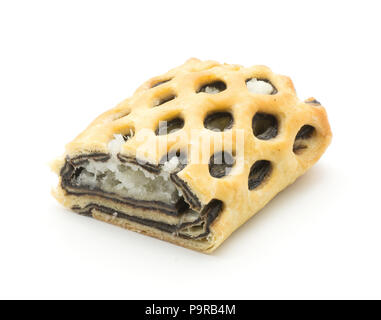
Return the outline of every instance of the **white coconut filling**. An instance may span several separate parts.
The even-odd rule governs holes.
[[[252,79],[246,82],[247,87],[250,92],[256,94],[266,94],[268,95],[273,93],[274,89],[274,88],[271,84],[267,82],[262,80],[258,80],[257,78],[252,78]]]
[[[132,198],[137,200],[156,201],[173,204],[177,202],[180,195],[174,184],[168,179],[162,175],[154,175],[143,170],[138,166],[131,164],[122,164],[112,160],[105,162],[98,162],[93,160],[89,160],[88,164],[84,165],[82,170],[76,181],[77,186],[86,187],[93,189],[99,189],[106,192],[115,194],[123,197]]]
[[[122,147],[125,143],[125,141],[122,135],[120,134],[114,134],[114,139],[109,142],[108,147],[109,151],[112,156],[117,156],[118,153],[122,151]]]
[[[158,201],[170,204],[174,204],[179,200],[181,193],[169,178],[170,173],[176,169],[179,163],[179,159],[175,157],[164,163],[163,169],[159,175],[153,174],[147,171],[141,167],[130,163],[121,163],[116,155],[121,151],[121,147],[125,142],[121,135],[115,135],[115,137],[108,145],[111,157],[108,161],[104,162],[89,159],[87,163],[83,165],[83,169],[75,180],[76,186],[86,187],[92,189],[97,189],[123,197],[133,198],[137,200],[152,201]]]
[[[178,166],[180,163],[179,159],[176,157],[172,157],[170,160],[165,162],[163,166],[163,168],[164,172],[168,174],[173,172]]]
[[[210,94],[216,94],[220,92],[221,92],[221,90],[213,86],[206,86],[204,92]]]

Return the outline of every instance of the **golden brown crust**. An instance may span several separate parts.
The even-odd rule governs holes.
[[[204,205],[213,199],[221,199],[224,203],[224,210],[210,228],[214,239],[210,247],[201,249],[188,244],[169,234],[165,236],[149,229],[144,229],[147,234],[198,250],[213,251],[235,230],[257,212],[280,191],[301,175],[321,157],[331,140],[331,132],[325,109],[315,100],[311,98],[303,102],[297,98],[292,82],[288,77],[274,74],[266,66],[257,66],[246,68],[237,65],[219,64],[213,61],[200,61],[196,59],[190,59],[183,65],[174,69],[163,75],[149,80],[137,89],[133,96],[125,100],[93,121],[87,129],[66,146],[65,156],[73,157],[94,152],[109,153],[108,144],[115,134],[124,133],[131,129],[135,132],[135,136],[123,145],[122,154],[135,157],[138,149],[150,163],[156,164],[172,147],[188,149],[190,162],[178,175],[191,189]],[[237,158],[243,159],[241,170],[233,170],[230,175],[220,179],[212,177],[208,170],[208,164],[192,162],[192,156],[202,149],[202,155],[209,159],[213,152],[213,143],[207,148],[197,140],[184,139],[184,134],[190,138],[194,129],[200,130],[200,136],[221,136],[225,143],[224,148],[229,148],[235,152]],[[275,138],[268,140],[260,140],[253,135],[252,124],[253,116],[258,112],[276,115],[279,123],[279,132]],[[232,113],[234,120],[233,129],[223,132],[213,132],[204,128],[203,121],[208,113],[227,109]],[[251,166],[258,160],[264,159],[272,162],[271,176],[265,183],[255,190],[249,190],[247,183]],[[248,91],[245,81],[250,78],[267,79],[274,85],[278,92],[274,95],[254,94]],[[184,126],[180,131],[164,136],[158,136],[154,133],[159,121],[167,120],[180,115],[184,121]],[[306,150],[298,154],[293,151],[294,139],[303,125],[312,125],[316,130],[312,139],[308,141]],[[226,83],[227,89],[217,94],[195,93],[203,84],[214,80],[221,80]],[[90,200],[76,199],[66,195],[59,187],[55,195],[69,208],[77,201],[83,205]],[[157,100],[172,94],[177,97],[156,108]],[[143,230],[137,225],[112,220],[112,222],[134,230]],[[56,161],[52,166],[58,174],[64,163],[64,157]],[[152,138],[152,143],[146,146],[140,136],[142,132]],[[243,148],[235,144],[237,135],[243,135],[244,141]],[[97,212],[96,217],[111,222],[108,218]],[[167,141],[167,149],[160,148]]]

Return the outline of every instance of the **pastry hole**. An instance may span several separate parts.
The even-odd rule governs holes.
[[[321,105],[321,103],[319,101],[314,98],[310,98],[306,100],[305,99],[305,103],[315,105]]]
[[[254,135],[259,139],[264,140],[268,140],[273,138],[277,136],[278,132],[278,122],[275,116],[265,113],[256,113],[252,121],[252,126]]]
[[[159,98],[154,100],[153,107],[155,107],[159,106],[176,98],[176,95],[174,94],[170,94],[165,96],[161,98]]]
[[[254,163],[250,170],[248,181],[248,186],[249,190],[252,190],[256,188],[263,183],[264,180],[268,179],[272,169],[272,165],[271,165],[270,161],[264,160],[259,160]]]
[[[158,126],[155,132],[157,136],[158,135],[164,135],[173,133],[183,128],[184,124],[184,120],[180,118],[175,118],[168,121],[160,121]]]
[[[134,136],[134,130],[132,129],[127,130],[129,131],[124,131],[122,134],[123,140],[126,142]]]
[[[259,94],[272,95],[277,93],[277,90],[272,84],[269,80],[265,79],[253,78],[251,78],[246,80],[246,85],[250,93]]]
[[[210,114],[205,118],[204,123],[204,127],[210,130],[219,132],[227,129],[231,129],[233,125],[233,117],[231,113],[229,112],[216,112],[211,114]]]
[[[309,125],[303,125],[296,135],[295,140],[293,146],[293,152],[296,154],[301,154],[304,150],[308,148],[308,144],[307,141],[312,138],[315,134],[316,130],[313,126]]]
[[[170,81],[171,80],[173,79],[171,78],[163,80],[159,80],[155,82],[152,84],[151,83],[151,88],[154,88],[161,85],[166,83]]]
[[[197,93],[203,92],[205,93],[212,94],[216,94],[225,90],[226,90],[227,86],[226,85],[223,81],[217,80],[219,81],[215,81],[202,85],[197,91]]]
[[[220,151],[212,155],[209,162],[209,171],[211,176],[217,178],[221,178],[229,174],[235,162],[234,158],[232,154],[226,151]]]

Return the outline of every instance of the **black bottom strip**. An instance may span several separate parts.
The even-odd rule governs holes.
[[[64,182],[61,186],[65,191],[68,195],[83,196],[95,196],[103,198],[118,203],[128,205],[134,208],[137,208],[145,210],[151,210],[166,214],[172,216],[177,216],[188,209],[189,206],[183,201],[180,201],[174,206],[175,210],[172,210],[172,207],[166,206],[162,203],[157,201],[138,201],[134,199],[130,198],[124,198],[122,199],[118,198],[113,194],[105,192],[97,188],[97,189],[92,190],[81,188],[76,188],[72,186],[67,186]]]
[[[184,223],[180,225],[172,225],[161,222],[159,222],[134,216],[103,206],[96,204],[88,204],[85,208],[81,208],[77,206],[72,207],[72,209],[82,215],[92,217],[92,210],[95,209],[105,214],[140,224],[146,226],[151,227],[170,234],[186,239],[193,239],[195,240],[205,238],[210,232],[210,226],[217,217],[222,210],[222,202],[218,200],[212,200],[205,208],[201,214],[201,217],[205,217],[206,226],[205,228],[205,232],[196,237],[189,236],[179,233],[182,229],[190,225],[201,221],[199,218],[196,222],[188,223]]]

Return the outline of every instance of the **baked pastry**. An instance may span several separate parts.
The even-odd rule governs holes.
[[[303,102],[298,100],[291,80],[287,77],[274,74],[265,66],[246,67],[190,59],[185,64],[146,82],[132,96],[99,117],[66,147],[66,153],[51,165],[61,179],[53,195],[65,206],[79,213],[186,247],[204,252],[212,252],[234,231],[257,212],[280,191],[301,175],[318,160],[330,143],[331,133],[325,110],[316,99],[311,98]]]

